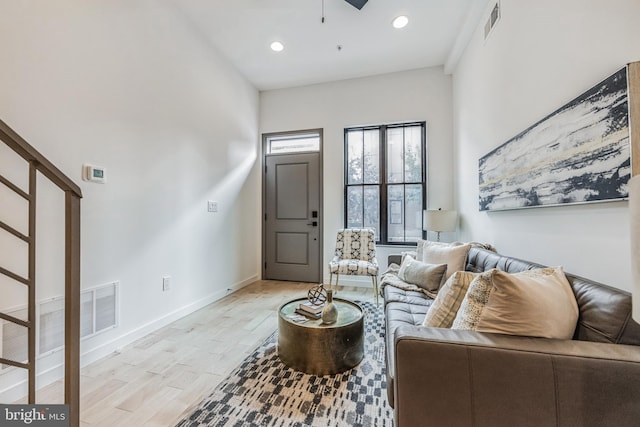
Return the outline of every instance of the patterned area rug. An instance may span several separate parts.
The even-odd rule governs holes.
[[[259,347],[204,400],[193,413],[179,422],[177,427],[216,426],[251,427],[283,427],[324,426],[393,427],[393,411],[387,403],[385,367],[384,318],[382,308],[370,303],[359,303],[365,312],[365,355],[361,363],[351,370],[341,374],[325,376],[309,375],[290,369],[280,361],[276,350],[277,336],[276,331]]]

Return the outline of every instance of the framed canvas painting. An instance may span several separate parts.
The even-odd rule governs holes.
[[[479,159],[479,210],[487,211],[618,200],[628,197],[627,183],[631,176],[631,159],[627,71],[625,67]]]

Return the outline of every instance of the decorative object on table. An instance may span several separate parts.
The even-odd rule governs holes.
[[[437,210],[423,210],[423,230],[428,231],[433,231],[437,233],[437,241],[440,242],[440,232],[447,232],[456,231],[457,227],[457,211],[443,210],[440,208]]]
[[[479,210],[486,211],[591,202],[620,200],[628,197],[627,183],[631,175],[631,161],[627,72],[632,76],[636,73],[640,63],[636,62],[620,70],[484,156],[479,161]],[[631,81],[631,89],[640,83]]]
[[[635,175],[629,182],[629,208],[631,248],[632,288],[632,316],[635,321],[640,323],[640,234],[640,175]]]
[[[332,324],[336,322],[338,317],[338,310],[333,301],[333,291],[328,289],[327,294],[327,302],[324,307],[321,314],[322,320],[324,324]]]
[[[365,319],[364,358],[359,365],[348,371],[334,375],[320,376],[295,371],[282,363],[276,350],[277,336],[275,332],[254,351],[195,408],[176,424],[180,427],[191,427],[249,425],[266,427],[338,426],[349,425],[393,427],[393,410],[387,403],[385,360],[385,338],[384,315],[381,307],[376,307],[370,302],[359,303],[366,314]]]
[[[321,319],[321,312],[316,314],[309,312],[308,312],[304,310],[299,307],[295,308],[295,313],[299,315],[303,316],[308,319],[316,320]]]
[[[320,304],[318,305],[314,304],[309,301],[306,301],[299,304],[298,308],[303,311],[314,315],[319,315],[322,311],[324,307],[324,304]]]
[[[308,317],[296,313],[289,315],[287,318],[296,323],[305,323],[310,320],[309,319]]]
[[[307,298],[310,303],[317,306],[325,303],[327,299],[327,293],[322,283],[318,285],[313,287],[308,291]]]
[[[371,276],[376,303],[378,305],[378,275],[379,267],[376,259],[375,236],[373,229],[353,229],[341,229],[337,231],[335,253],[334,258],[329,262],[330,280],[330,288],[332,285],[334,273],[336,276],[336,286],[338,285],[340,274],[352,275]]]

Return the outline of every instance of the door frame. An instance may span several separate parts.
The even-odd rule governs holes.
[[[318,153],[319,187],[319,206],[318,229],[318,242],[319,246],[318,257],[318,263],[319,263],[317,283],[323,283],[324,277],[324,235],[323,178],[324,174],[323,167],[323,128],[316,128],[314,129],[309,129],[290,131],[262,133],[262,160],[261,170],[262,192],[262,210],[261,214],[262,246],[261,269],[261,279],[264,279],[266,275],[266,250],[267,232],[265,224],[266,220],[266,190],[267,186],[266,177],[266,159],[271,156],[305,154]],[[268,154],[268,139],[277,136],[291,136],[298,135],[311,134],[316,132],[320,138],[318,151],[290,152],[279,154]]]

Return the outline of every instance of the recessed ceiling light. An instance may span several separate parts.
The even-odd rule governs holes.
[[[408,23],[408,17],[403,15],[396,17],[392,22],[393,27],[397,29],[404,28]]]
[[[275,41],[271,43],[270,47],[273,51],[278,52],[282,51],[284,49],[284,45],[280,42],[279,41]]]

